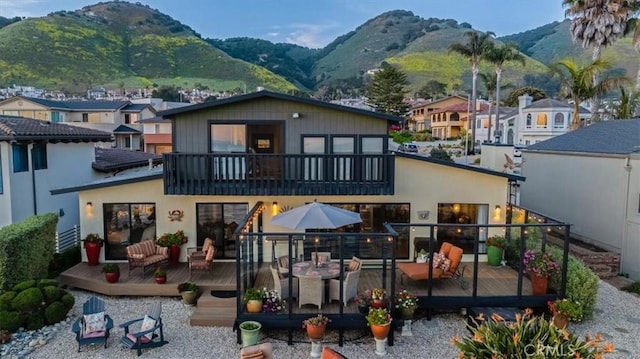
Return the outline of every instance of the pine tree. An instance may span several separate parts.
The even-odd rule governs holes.
[[[404,117],[408,110],[408,106],[404,101],[406,91],[405,87],[409,84],[405,73],[389,65],[388,65],[374,75],[371,83],[368,88],[368,98],[367,103],[374,108],[376,112],[384,113],[397,116]]]

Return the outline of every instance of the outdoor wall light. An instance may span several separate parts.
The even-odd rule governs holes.
[[[93,208],[92,201],[91,203],[90,201],[86,203],[86,213],[87,217],[92,217],[93,215]]]
[[[301,118],[299,117],[301,116],[300,113],[296,112],[295,112],[293,113],[292,114],[292,118],[295,119]]]
[[[494,219],[495,221],[499,221],[501,217],[501,207],[500,205],[496,205],[494,209]]]
[[[278,213],[278,202],[276,201],[275,200],[272,204],[272,215],[277,215]]]

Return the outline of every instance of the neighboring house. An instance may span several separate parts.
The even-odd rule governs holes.
[[[523,152],[522,174],[528,179],[521,187],[521,202],[523,206],[552,217],[560,218],[572,224],[572,235],[608,250],[621,253],[621,272],[636,280],[640,280],[640,199],[640,119],[628,120],[602,121],[527,147]]]
[[[111,134],[105,132],[21,117],[7,116],[0,115],[0,226],[18,222],[31,215],[54,212],[59,214],[58,231],[64,231],[79,223],[78,193],[69,193],[56,196],[50,195],[50,190],[64,186],[84,183],[100,178],[91,168],[91,164],[94,160],[94,147],[97,142],[111,142]]]
[[[146,118],[151,118],[155,116],[155,110],[150,104],[134,104],[128,101],[117,101],[99,100],[83,101],[79,100],[69,101],[61,101],[21,96],[16,96],[0,102],[0,115],[18,116],[40,120],[50,121],[54,123],[66,123],[71,125],[113,133],[119,126],[124,125],[141,133],[142,127],[139,121]],[[140,145],[127,148],[136,150],[141,149]],[[125,139],[119,144],[126,144]]]
[[[517,98],[519,99],[518,112],[508,116],[501,116],[498,129],[501,136],[500,142],[506,144],[526,146],[540,142],[554,137],[569,132],[571,127],[573,112],[573,106],[567,102],[548,98],[532,102],[532,97],[526,94]],[[581,123],[588,121],[591,117],[591,113],[586,109],[580,106],[580,119]]]
[[[433,114],[438,110],[455,105],[463,104],[467,107],[467,98],[455,95],[432,101],[426,103],[422,102],[417,103],[411,107],[410,114],[410,121],[414,124],[416,132],[417,131],[425,130],[432,127],[431,123],[433,120]],[[466,119],[466,108],[464,114]],[[437,137],[444,138],[439,136]]]
[[[268,204],[269,211],[261,211],[258,230],[262,232],[283,232],[283,228],[271,224],[271,218],[281,209],[296,207],[315,200],[341,206],[360,213],[364,223],[347,227],[346,231],[360,233],[383,232],[383,223],[466,223],[505,224],[504,211],[511,184],[525,179],[519,176],[411,155],[395,154],[388,150],[388,122],[400,120],[394,116],[298,97],[263,91],[158,113],[173,122],[173,152],[165,154],[163,168],[133,172],[76,186],[60,186],[54,193],[80,192],[80,208],[92,202],[93,212],[82,213],[82,233],[99,233],[107,239],[102,260],[124,260],[126,244],[138,242],[150,231],[161,233],[183,230],[190,240],[186,247],[201,245],[207,237],[214,239],[219,259],[234,260],[236,255],[233,231],[251,209],[259,203]],[[397,247],[397,258],[412,261],[415,237],[428,236],[424,227],[412,232],[405,226],[400,232]],[[460,244],[471,257],[473,246],[470,241],[475,236],[463,227],[457,231],[444,228],[437,232],[438,240]],[[286,248],[266,241],[260,250],[267,259]],[[377,251],[360,252],[362,259],[379,260],[382,254]],[[491,232],[501,233],[499,227],[478,233],[482,240]],[[186,251],[182,252],[182,260],[186,261]],[[151,227],[150,216],[156,219]]]
[[[489,142],[499,142],[502,135],[498,125],[500,121],[496,121],[495,105],[490,107],[483,107],[484,110],[477,112],[476,130],[476,140],[483,144]],[[518,112],[518,108],[506,107],[500,107],[500,118],[503,119],[514,116]],[[491,111],[491,135],[489,135],[489,108]]]
[[[146,119],[139,121],[143,124],[144,147],[144,152],[158,154],[167,153],[172,151],[171,121],[160,117],[153,117],[155,118]]]
[[[114,129],[113,132],[115,143],[115,147],[128,150],[142,150],[142,132],[126,125],[121,125]]]
[[[472,114],[468,104],[465,100],[465,103],[456,104],[428,112],[427,115],[430,119],[432,132],[433,136],[440,139],[455,139],[460,137],[463,132],[461,130],[468,128],[468,122],[471,118]],[[477,112],[480,113],[488,111],[488,104],[480,103],[478,102]],[[482,124],[479,119],[476,123],[476,127],[481,127]],[[481,142],[481,138],[476,137],[476,143]],[[468,136],[472,136],[470,132]]]

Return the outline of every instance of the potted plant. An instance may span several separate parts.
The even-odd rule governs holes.
[[[533,295],[542,295],[547,293],[548,278],[559,270],[558,263],[553,258],[552,254],[548,252],[543,252],[529,248],[524,254],[523,259],[523,264],[525,271],[529,274],[532,285],[532,291]]]
[[[169,249],[169,263],[172,265],[177,265],[179,261],[180,255],[180,249],[183,244],[187,243],[188,238],[181,229],[174,233],[164,233],[156,240],[157,246],[168,247]]]
[[[191,305],[195,304],[198,293],[198,287],[195,283],[189,282],[184,282],[179,284],[177,288],[182,297],[185,304]]]
[[[247,312],[252,313],[259,313],[262,311],[262,307],[264,296],[264,291],[256,288],[248,288],[245,292],[243,299],[247,309]]]
[[[241,332],[242,346],[245,347],[257,344],[258,340],[259,332],[261,328],[261,323],[254,321],[245,321],[239,324],[239,328]]]
[[[487,246],[487,260],[490,266],[497,266],[501,265],[503,253],[505,247],[507,242],[505,236],[493,236],[488,238],[486,242]]]
[[[156,283],[161,284],[165,284],[167,280],[167,271],[163,268],[159,266],[155,269],[154,274],[154,275]]]
[[[102,266],[102,273],[106,274],[105,275],[105,279],[110,283],[114,283],[118,281],[119,279],[120,273],[120,269],[118,265],[114,263],[108,263]]]
[[[372,293],[370,289],[368,289],[363,292],[359,293],[354,299],[358,306],[359,312],[363,314],[367,314],[371,305],[371,301],[372,301],[371,297]]]
[[[382,288],[374,288],[371,292],[371,307],[374,308],[383,308],[387,307],[386,295],[386,291]]]
[[[405,289],[401,289],[394,295],[395,308],[398,315],[400,319],[407,320],[412,319],[417,303],[418,299],[415,294],[409,292]]]
[[[310,317],[303,321],[302,327],[306,330],[308,337],[312,340],[321,340],[324,336],[327,324],[331,322],[329,318],[321,314],[316,315],[318,316]]]
[[[557,299],[554,301],[550,301],[547,303],[552,315],[552,322],[557,328],[564,329],[570,321],[578,322],[582,320],[584,314],[582,305],[580,302],[569,300],[571,299]]]
[[[390,324],[392,320],[391,316],[386,308],[375,308],[371,307],[366,317],[367,322],[371,329],[372,333],[375,338],[380,340],[385,339],[388,335],[390,328]]]
[[[97,266],[99,262],[99,257],[100,249],[104,243],[104,239],[100,237],[100,235],[96,233],[90,233],[82,240],[86,253],[87,257],[87,261],[89,266]]]
[[[267,313],[279,313],[285,311],[287,307],[287,303],[280,295],[277,290],[269,290],[267,291],[263,290],[262,308],[262,312]]]

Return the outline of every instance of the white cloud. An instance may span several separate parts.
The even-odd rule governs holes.
[[[290,24],[288,28],[293,29],[285,37],[285,42],[292,43],[311,48],[320,48],[326,45],[335,38],[334,34],[327,33],[331,30],[338,28],[338,23],[320,24],[298,24]]]
[[[38,7],[38,5],[44,0],[0,0],[0,16],[8,18],[12,18],[18,16],[23,17],[21,16],[29,17],[38,16],[30,10]]]
[[[268,35],[266,36],[273,37],[277,37],[281,35],[279,32],[270,32],[266,34]]]

